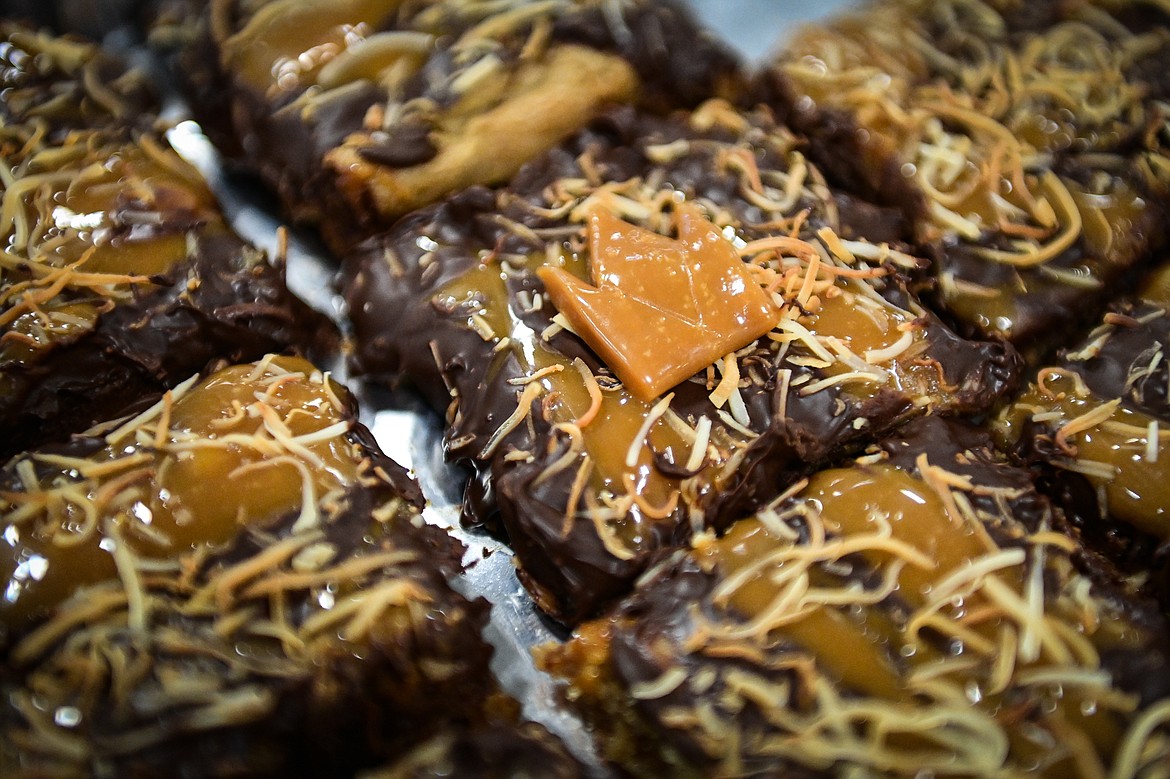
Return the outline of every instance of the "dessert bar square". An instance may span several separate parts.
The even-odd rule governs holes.
[[[698,26],[685,6],[672,0],[613,3],[594,0],[548,3],[524,1],[438,0],[406,4],[387,0],[332,0],[328,2],[216,0],[209,5],[180,69],[198,116],[229,155],[261,175],[296,219],[317,223],[333,249],[340,251],[404,214],[471,185],[503,183],[525,162],[554,146],[613,103],[636,103],[659,110],[694,105],[712,95],[730,97],[741,91],[745,78],[732,51]]]
[[[0,712],[0,772],[7,776],[155,776],[173,772],[200,776],[353,775],[355,770],[396,756],[444,727],[479,721],[496,686],[487,667],[492,653],[481,637],[488,605],[456,594],[446,580],[459,569],[462,546],[421,520],[422,495],[404,470],[380,453],[343,388],[302,358],[271,356],[184,382],[135,417],[112,421],[68,442],[19,454],[0,470],[3,598],[0,605],[3,706]]]
[[[497,511],[516,552],[521,577],[547,613],[573,623],[628,587],[654,551],[766,502],[809,469],[859,447],[917,414],[980,413],[1013,386],[1019,359],[1009,346],[961,340],[905,291],[902,274],[921,262],[900,250],[900,216],[832,190],[805,157],[799,140],[763,110],[748,115],[715,100],[694,112],[663,119],[626,109],[615,111],[567,144],[526,167],[508,187],[495,191],[475,187],[437,206],[416,212],[351,253],[343,270],[358,370],[377,377],[410,380],[447,418],[447,456],[477,468],[466,511],[483,519]]]
[[[568,643],[541,649],[543,667],[563,678],[566,703],[586,715],[610,761],[638,776],[920,776],[924,771],[950,775],[1137,776],[1166,765],[1170,757],[1167,623],[1151,604],[1124,597],[1076,568],[1076,543],[1057,531],[1054,509],[1032,486],[1027,472],[1002,463],[986,433],[961,423],[930,417],[912,422],[872,454],[846,466],[818,472],[788,495],[731,527],[722,538],[701,534],[692,549],[666,556],[647,572],[632,595],[606,617],[583,625]]]
[[[270,351],[304,349],[329,342],[330,325],[286,290],[282,269],[232,233],[201,175],[174,152],[153,125],[155,119],[141,80],[86,43],[36,34],[16,26],[0,25],[0,78],[6,86],[0,94],[0,196],[0,238],[5,246],[0,263],[0,458],[44,441],[59,439],[115,415],[139,398],[181,382],[215,359],[252,360]]]

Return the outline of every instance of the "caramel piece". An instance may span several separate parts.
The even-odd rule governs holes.
[[[729,353],[738,350],[771,330],[778,318],[767,293],[752,280],[731,245],[694,205],[680,204],[675,211],[679,239],[673,239],[627,223],[601,209],[589,218],[591,285],[556,267],[537,270],[557,309],[637,397],[652,399]]]

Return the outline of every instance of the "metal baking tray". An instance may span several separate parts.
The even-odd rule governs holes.
[[[524,715],[541,723],[562,738],[571,751],[602,776],[606,776],[582,722],[557,704],[553,680],[536,669],[529,649],[545,642],[565,640],[566,632],[540,614],[515,575],[511,554],[506,544],[482,531],[462,528],[459,520],[463,486],[468,474],[444,461],[441,420],[409,389],[392,390],[348,376],[342,361],[332,367],[334,376],[355,390],[361,405],[361,417],[386,453],[412,471],[428,500],[424,515],[428,522],[445,528],[467,545],[466,570],[455,586],[467,595],[484,597],[493,606],[487,638],[495,649],[492,667],[504,689],[522,702]],[[237,232],[274,256],[278,250],[278,232],[285,224],[272,199],[255,183],[227,173],[216,151],[178,98],[172,98],[164,115],[175,124],[167,135],[175,148],[204,173]],[[792,0],[687,0],[704,22],[734,46],[750,64],[758,62],[800,24],[836,13],[853,3],[848,0],[825,0],[814,6]],[[344,322],[343,302],[332,286],[338,263],[309,231],[289,228],[286,255],[289,286],[299,297],[339,322]]]

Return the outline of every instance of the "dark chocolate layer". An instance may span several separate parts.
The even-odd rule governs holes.
[[[268,352],[326,347],[334,342],[331,325],[288,292],[281,267],[231,233],[203,178],[174,152],[151,125],[156,120],[139,76],[91,45],[2,26],[4,59],[0,74],[0,152],[6,165],[0,231],[7,248],[0,279],[0,428],[0,458],[45,441],[63,438],[192,376],[217,358],[233,362],[258,358]]]
[[[1167,300],[1160,298],[1155,285],[1146,287],[1148,297],[1134,296],[1112,302],[1100,325],[1079,342],[1062,351],[1053,364],[1040,370],[1036,379],[994,424],[1002,445],[1023,463],[1033,468],[1048,492],[1063,507],[1076,535],[1125,573],[1133,590],[1151,593],[1168,603],[1166,539],[1170,538],[1170,496],[1165,487],[1169,475],[1163,426],[1170,424],[1165,356],[1170,340],[1170,318]]]
[[[1007,338],[1035,359],[1061,345],[1059,334],[1091,325],[1107,301],[1130,284],[1167,236],[1165,226],[1170,169],[1160,128],[1165,127],[1170,35],[1164,13],[1140,3],[988,3],[960,0],[937,3],[888,0],[802,33],[762,79],[764,93],[798,129],[813,138],[812,153],[845,185],[902,208],[914,218],[917,242],[933,260],[934,292],[926,298],[964,332]]]
[[[166,773],[191,777],[344,776],[397,755],[446,728],[479,722],[495,685],[487,666],[492,652],[481,640],[488,604],[457,595],[446,582],[459,568],[462,546],[421,520],[422,495],[403,469],[380,453],[368,431],[355,424],[346,393],[304,361],[278,358],[217,373],[132,422],[111,424],[61,446],[16,457],[3,471],[5,538],[15,545],[16,569],[5,559],[6,601],[0,615],[5,709],[0,714],[0,764],[6,776],[72,775],[146,777]],[[94,513],[95,527],[54,524],[59,512]],[[44,559],[40,580],[28,575]]]

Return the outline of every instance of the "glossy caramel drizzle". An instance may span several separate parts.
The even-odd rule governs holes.
[[[191,381],[168,393],[154,407],[105,434],[105,448],[85,458],[36,452],[18,457],[6,467],[10,486],[0,496],[3,525],[0,577],[5,586],[0,612],[9,628],[19,628],[48,613],[87,586],[128,574],[127,565],[140,567],[145,560],[186,557],[233,539],[243,527],[264,528],[296,511],[296,530],[312,529],[320,520],[320,505],[334,492],[356,482],[359,466],[346,435],[352,423],[332,381],[300,358],[270,357],[258,363],[224,369],[193,387]]]
[[[370,27],[391,14],[400,3],[386,0],[344,0],[328,3],[305,3],[298,0],[278,0],[263,5],[240,31],[223,41],[225,62],[244,84],[271,97],[285,91],[298,91],[314,84],[324,67],[352,46],[360,46],[369,35]]]
[[[1086,8],[1079,18],[1031,35],[1013,49],[997,11],[978,0],[949,0],[939,3],[886,4],[799,37],[781,68],[815,104],[847,108],[867,132],[871,168],[882,169],[893,156],[904,161],[903,171],[927,197],[928,221],[920,237],[931,242],[970,242],[987,261],[1022,268],[1045,268],[1045,280],[1082,288],[1099,285],[1096,274],[1116,254],[1115,245],[1132,239],[1133,225],[1146,204],[1114,180],[1115,191],[1079,185],[1047,171],[1049,155],[1079,145],[1105,153],[1146,122],[1142,86],[1128,81],[1125,75],[1134,62],[1167,45],[1170,37],[1163,28],[1141,35],[1129,33],[1100,8]],[[988,332],[1012,333],[1018,316],[1012,296],[956,277],[943,267],[940,288],[950,310]],[[1050,263],[1081,240],[1087,252],[1081,267],[1051,268]],[[987,249],[988,235],[1008,241],[1010,249]],[[932,24],[945,35],[923,33]],[[1106,178],[1114,162],[1103,162]]]
[[[573,467],[576,477],[566,529],[581,515],[591,518],[614,556],[629,558],[623,539],[636,539],[643,519],[663,517],[690,503],[731,476],[739,454],[754,436],[742,393],[754,381],[741,359],[750,351],[768,349],[789,361],[788,380],[796,368],[815,367],[822,378],[791,385],[798,397],[833,388],[860,398],[882,390],[902,390],[927,407],[947,389],[938,364],[925,355],[927,340],[920,320],[924,312],[898,309],[873,289],[895,264],[914,265],[915,260],[885,246],[841,239],[831,227],[809,228],[798,208],[799,200],[822,202],[809,188],[816,184],[802,155],[791,152],[786,170],[768,171],[766,187],[748,146],[728,145],[717,158],[739,177],[755,201],[792,225],[791,233],[744,243],[731,225],[715,222],[715,230],[697,230],[695,240],[725,242],[737,246],[743,275],[770,297],[774,327],[761,342],[727,354],[690,381],[706,380],[713,408],[700,419],[681,419],[669,409],[670,394],[644,397],[626,387],[600,383],[546,344],[553,333],[574,325],[561,315],[541,334],[524,325],[505,283],[510,274],[537,273],[568,290],[583,288],[592,251],[606,251],[604,241],[590,243],[585,230],[548,255],[491,257],[446,286],[433,298],[437,309],[465,318],[466,326],[502,351],[506,347],[529,375],[517,381],[518,411],[483,445],[479,457],[490,456],[504,438],[537,408],[570,442],[570,457],[553,465],[555,473]],[[677,243],[667,237],[681,209],[699,219],[699,204],[679,201],[671,190],[659,190],[638,179],[594,185],[582,180],[562,180],[550,188],[550,209],[564,209],[572,221],[625,225],[609,235],[638,226],[638,250],[676,251]],[[743,119],[724,103],[712,101],[695,113],[696,121],[736,122]],[[697,475],[680,481],[652,468],[653,456],[663,457]],[[532,309],[548,305],[543,292],[533,296]],[[672,154],[680,149],[673,145],[650,153]],[[685,338],[678,344],[693,352],[698,346]],[[643,291],[652,284],[644,278],[637,283]]]

